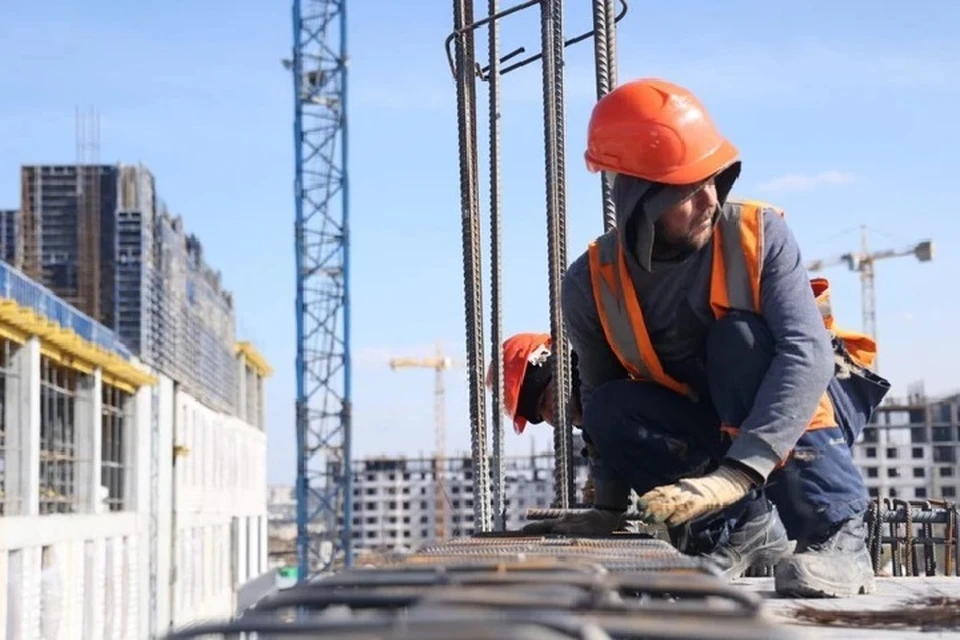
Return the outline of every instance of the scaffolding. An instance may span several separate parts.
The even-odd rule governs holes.
[[[205,264],[199,239],[184,232],[182,219],[168,215],[162,204],[155,211],[152,203],[145,207],[142,202],[136,210],[121,209],[117,212],[116,245],[116,329],[122,340],[146,363],[156,367],[183,385],[186,390],[212,408],[229,413],[237,413],[234,307],[231,294],[223,289],[220,274]]]

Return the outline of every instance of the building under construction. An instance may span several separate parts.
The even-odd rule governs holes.
[[[906,398],[892,399],[879,408],[870,425],[866,427],[854,450],[855,459],[862,470],[870,495],[875,498],[888,498],[925,501],[932,499],[955,501],[960,490],[960,474],[957,463],[960,452],[960,393],[936,399],[927,398],[921,389],[915,387]]]
[[[181,218],[171,215],[156,194],[154,177],[145,166],[115,165],[62,165],[24,166],[21,171],[21,224],[15,226],[15,247],[23,247],[12,263],[87,314],[115,331],[125,345],[144,362],[170,375],[203,402],[219,410],[233,412],[238,406],[234,308],[231,294],[222,287],[220,274],[205,263],[200,239],[186,232]],[[2,228],[4,239],[9,225],[5,222]]]
[[[10,264],[16,264],[19,259],[20,251],[19,244],[20,236],[18,232],[19,220],[19,211],[14,209],[0,209],[0,259]]]

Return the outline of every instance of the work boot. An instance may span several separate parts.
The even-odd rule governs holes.
[[[768,511],[743,518],[732,530],[727,541],[712,552],[701,556],[712,562],[727,579],[739,578],[750,567],[772,567],[792,553],[795,544],[789,540],[784,526],[775,507],[771,504]]]
[[[856,595],[873,593],[876,589],[874,573],[866,541],[867,530],[862,518],[858,517],[846,521],[834,527],[826,534],[814,539],[795,554],[781,561],[775,568],[775,590],[780,595],[796,597],[851,597]]]
[[[731,528],[722,518],[709,520],[705,526],[691,524],[672,528],[668,531],[672,542],[681,552],[707,559],[725,577],[731,579],[739,577],[749,568],[772,567],[793,551],[794,543],[789,540],[784,526],[774,505],[762,497],[753,501],[746,511]]]

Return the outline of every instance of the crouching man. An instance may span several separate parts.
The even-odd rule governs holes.
[[[848,596],[875,590],[863,516],[869,504],[865,484],[850,452],[853,443],[890,386],[867,369],[875,356],[875,344],[867,337],[837,330],[830,314],[827,281],[808,279],[796,241],[779,210],[759,202],[727,200],[741,169],[737,149],[719,133],[698,99],[682,87],[656,79],[625,83],[598,102],[590,120],[586,156],[589,169],[613,172],[617,228],[598,238],[568,269],[562,287],[562,307],[571,344],[578,357],[582,425],[597,450],[595,507],[586,513],[527,525],[527,532],[608,534],[621,520],[632,487],[649,522],[664,522],[683,552],[708,556],[733,578],[755,564],[775,565],[776,591],[789,596]]]

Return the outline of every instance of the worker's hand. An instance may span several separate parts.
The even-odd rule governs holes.
[[[566,514],[559,518],[534,522],[526,525],[522,529],[522,533],[535,534],[601,535],[607,535],[625,525],[625,512],[616,510],[596,509],[591,509],[580,513]]]
[[[728,466],[723,465],[713,472],[698,478],[684,479],[674,484],[658,487],[639,497],[639,507],[647,523],[665,523],[669,526],[676,526],[710,512],[732,504],[746,495],[755,484],[747,473]]]
[[[596,500],[596,485],[592,473],[588,473],[582,492],[582,502],[586,504],[594,504]]]

